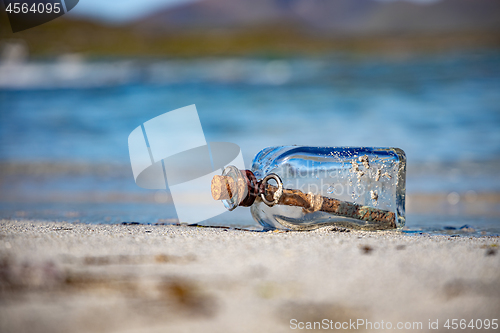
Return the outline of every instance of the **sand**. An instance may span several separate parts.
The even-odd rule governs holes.
[[[228,229],[179,226],[119,225],[94,225],[2,220],[0,227],[0,332],[282,332],[299,331],[299,323],[318,322],[335,330],[335,323],[358,322],[357,331],[387,331],[388,322],[395,329],[399,323],[429,331],[429,321],[438,324],[439,330],[449,331],[443,327],[447,319],[500,319],[500,258],[498,237],[467,238],[430,235],[410,235],[397,232],[365,232],[338,230],[331,227],[309,232],[254,232]]]

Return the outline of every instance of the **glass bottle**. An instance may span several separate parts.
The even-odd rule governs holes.
[[[266,229],[308,230],[327,225],[332,225],[365,230],[378,230],[400,228],[405,225],[405,198],[406,158],[403,150],[396,148],[279,146],[266,148],[259,152],[254,159],[251,170],[239,170],[233,166],[229,166],[224,169],[222,176],[215,176],[212,181],[212,196],[217,200],[221,200],[229,211],[239,206],[251,207],[252,217]]]

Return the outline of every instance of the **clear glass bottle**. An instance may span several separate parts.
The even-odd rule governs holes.
[[[215,176],[212,182],[212,194],[215,199],[221,200],[230,211],[238,206],[250,206],[253,218],[267,229],[308,230],[327,225],[331,225],[368,230],[378,230],[400,228],[405,225],[405,195],[406,161],[405,153],[399,148],[373,148],[283,146],[264,149],[254,157],[251,171],[247,170],[241,171],[231,165],[225,169],[222,176]]]

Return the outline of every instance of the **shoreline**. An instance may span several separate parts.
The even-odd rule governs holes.
[[[334,323],[360,319],[376,322],[423,322],[423,330],[427,330],[429,321],[439,320],[440,330],[446,319],[494,319],[500,308],[500,238],[491,236],[470,238],[429,235],[415,236],[392,231],[378,232],[348,231],[327,227],[308,232],[254,232],[222,228],[140,225],[96,225],[60,222],[40,222],[0,220],[0,331],[5,332],[83,332],[94,331],[163,332],[167,330],[179,332],[196,331],[281,332],[290,331],[290,320],[295,319],[299,322],[313,322],[328,319]]]

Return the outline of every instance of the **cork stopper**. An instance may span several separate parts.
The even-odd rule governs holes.
[[[235,194],[237,190],[236,185],[234,181],[231,177],[227,176],[219,176],[217,175],[213,177],[211,184],[211,190],[212,196],[214,200],[226,200],[231,199],[234,194]]]

